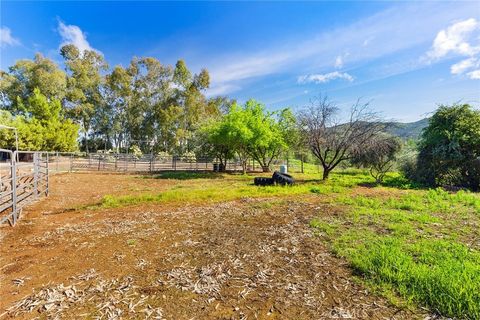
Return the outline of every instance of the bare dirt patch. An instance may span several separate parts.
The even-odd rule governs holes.
[[[314,236],[308,225],[311,218],[323,210],[328,214],[329,207],[308,198],[284,199],[248,199],[214,204],[173,206],[152,204],[139,206],[100,210],[80,209],[69,211],[63,208],[76,208],[99,201],[104,194],[127,194],[152,190],[164,190],[175,185],[177,181],[167,180],[141,179],[134,176],[82,174],[67,174],[52,177],[52,193],[49,198],[31,207],[15,229],[2,227],[0,313],[6,318],[89,318],[102,317],[106,319],[128,318],[173,319],[298,319],[326,318],[409,319],[421,316],[393,306],[383,299],[374,295],[353,280],[351,272],[345,262],[331,255],[319,238]]]

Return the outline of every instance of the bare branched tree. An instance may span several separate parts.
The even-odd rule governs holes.
[[[323,168],[323,180],[327,179],[331,171],[338,166],[341,162],[351,159],[356,152],[371,139],[381,132],[384,126],[379,117],[378,113],[372,111],[368,102],[362,104],[359,99],[352,107],[347,121],[342,121],[339,114],[340,110],[337,105],[324,96],[314,100],[309,107],[300,112],[298,116],[301,134],[304,142],[319,160]]]
[[[360,167],[369,168],[370,173],[377,184],[382,182],[387,172],[391,170],[395,163],[398,152],[401,150],[402,144],[400,139],[396,137],[384,134],[381,134],[371,139],[363,146],[361,150],[357,150],[352,160],[352,164]]]

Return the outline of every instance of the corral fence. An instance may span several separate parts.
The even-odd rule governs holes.
[[[173,171],[216,171],[219,166],[219,160],[212,157],[178,156],[162,156],[149,154],[138,156],[132,154],[116,153],[107,154],[103,153],[62,153],[50,152],[50,172],[59,172],[99,171],[116,172],[150,172]],[[302,168],[299,163],[289,162],[288,159],[280,159],[271,164],[272,169],[276,169],[282,164],[286,164],[291,172],[301,172]],[[239,160],[233,159],[226,162],[225,170],[232,172],[242,172],[242,165]],[[262,171],[261,165],[255,161],[251,160],[247,162],[247,171],[252,172],[257,172]]]
[[[184,156],[163,156],[147,155],[137,156],[130,154],[90,154],[85,154],[87,155],[77,154],[72,155],[71,160],[71,171],[106,171],[141,172],[178,171],[189,171],[212,170],[213,159],[205,157],[200,158]]]
[[[7,222],[11,225],[15,224],[21,215],[24,206],[44,196],[48,196],[49,190],[49,174],[64,172],[94,171],[113,172],[145,172],[180,171],[216,171],[220,168],[218,159],[210,157],[180,156],[162,156],[150,154],[138,156],[131,154],[111,153],[75,153],[31,151],[15,151],[0,149],[0,224]],[[289,172],[303,172],[303,162],[291,161],[287,157],[273,162],[270,169],[276,170],[281,165],[287,165]],[[240,161],[235,159],[227,162],[224,170],[232,172],[241,172],[243,168]],[[261,165],[251,159],[247,164],[247,172],[253,172],[263,171]]]
[[[49,188],[49,156],[47,152],[12,151],[3,149],[0,149],[0,185],[0,224],[7,222],[11,225],[15,225],[17,221],[20,217],[24,206],[38,199],[43,196],[48,196]]]

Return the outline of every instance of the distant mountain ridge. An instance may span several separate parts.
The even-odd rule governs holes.
[[[387,132],[404,140],[415,139],[413,140],[419,139],[423,129],[428,125],[429,118],[427,118],[414,122],[407,123],[397,122],[389,122],[386,130]]]

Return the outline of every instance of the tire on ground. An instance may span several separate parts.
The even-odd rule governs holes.
[[[273,185],[274,184],[274,180],[272,178],[262,177],[255,177],[254,180],[254,185],[261,186]]]
[[[272,176],[272,180],[273,179],[275,183],[282,185],[290,185],[294,184],[294,179],[291,175],[284,173],[280,173],[282,172],[275,171]]]

